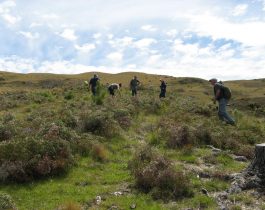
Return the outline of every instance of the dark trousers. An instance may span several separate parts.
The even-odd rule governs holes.
[[[137,94],[137,89],[135,88],[136,89],[132,89],[132,96],[136,96]]]
[[[96,93],[96,87],[92,87],[92,93],[95,97]]]
[[[165,90],[161,90],[159,97],[161,98],[165,98],[166,91]]]

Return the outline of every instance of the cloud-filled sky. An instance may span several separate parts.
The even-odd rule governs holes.
[[[77,0],[73,1],[63,0],[0,0],[0,70],[25,73],[34,72],[42,72],[72,74],[91,71],[114,73],[129,71],[135,71],[165,75],[198,77],[206,79],[215,77],[226,80],[265,78],[265,0],[128,0]]]

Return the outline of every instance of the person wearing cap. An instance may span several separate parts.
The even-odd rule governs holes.
[[[98,84],[99,80],[99,79],[98,75],[94,74],[94,76],[90,79],[89,86],[89,91],[91,88],[92,91],[92,93],[95,97],[96,93],[96,88]]]
[[[166,86],[167,88],[166,82],[162,79],[160,79],[161,84],[160,85],[160,91],[161,89],[160,93],[159,98],[165,98],[166,90]]]
[[[116,84],[118,83],[113,83],[109,85],[108,88],[109,93],[113,98],[115,95],[115,90],[119,92],[120,95],[120,88],[122,87],[122,83]]]
[[[130,82],[130,87],[132,92],[132,96],[136,96],[137,94],[137,90],[140,83],[140,82],[135,75],[132,80]]]
[[[214,88],[214,102],[215,104],[217,100],[218,102],[218,115],[220,120],[224,121],[228,124],[235,125],[235,120],[227,113],[226,109],[227,103],[228,105],[228,101],[224,96],[224,92],[222,87],[222,83],[218,82],[216,78],[213,78],[209,80],[209,81]]]

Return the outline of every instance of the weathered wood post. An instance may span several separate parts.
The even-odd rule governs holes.
[[[265,143],[261,143],[263,144],[256,144],[255,149],[255,156],[252,162],[248,168],[248,171],[253,172],[258,174],[256,175],[261,175],[265,176]]]

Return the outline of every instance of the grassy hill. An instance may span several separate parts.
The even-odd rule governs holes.
[[[228,109],[237,122],[236,126],[227,126],[218,120],[215,106],[212,102],[212,88],[208,81],[196,78],[178,78],[140,73],[98,74],[101,79],[101,95],[93,98],[84,83],[94,74],[90,73],[75,75],[34,74],[17,74],[0,71],[0,209],[17,208],[22,210],[35,209],[128,209],[136,207],[136,209],[219,209],[217,195],[229,188],[232,181],[229,176],[246,168],[253,157],[254,144],[264,142],[265,132],[265,79],[245,81],[228,81],[224,83],[232,89],[233,96]],[[265,209],[263,198],[249,190],[235,194],[230,194],[227,199],[230,209]],[[121,95],[112,98],[107,94],[105,84],[114,82],[123,83]],[[135,74],[142,83],[137,98],[131,98],[128,83]],[[158,99],[160,78],[165,79],[168,84],[167,97],[163,100]],[[247,157],[246,162],[236,160],[237,155]]]

